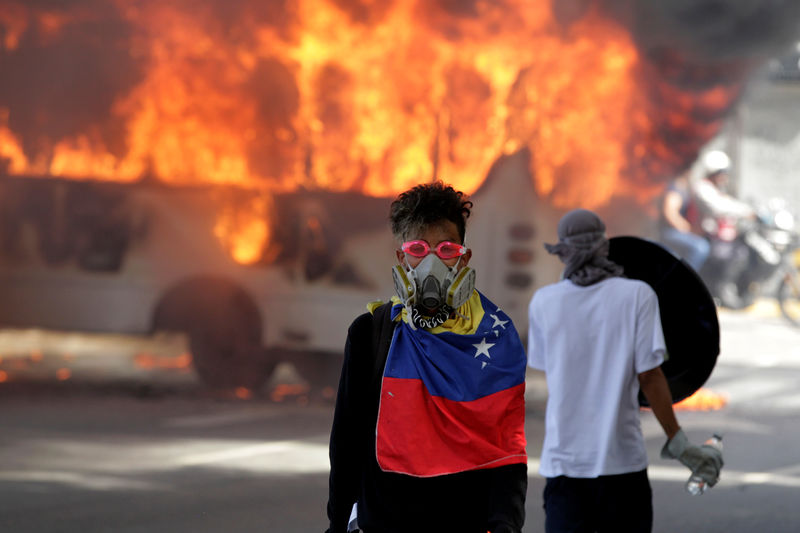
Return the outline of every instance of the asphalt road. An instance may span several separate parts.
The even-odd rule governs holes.
[[[0,531],[17,532],[263,532],[324,532],[327,491],[327,440],[333,404],[323,396],[287,395],[280,404],[268,395],[243,400],[208,396],[185,380],[174,386],[165,381],[155,386],[119,381],[101,385],[73,380],[69,382],[0,383]],[[721,483],[704,496],[691,497],[683,489],[688,472],[676,462],[657,458],[664,438],[651,413],[643,412],[643,429],[647,440],[655,504],[655,532],[749,532],[756,530],[783,533],[800,531],[800,369],[800,333],[761,308],[747,313],[721,312],[722,354],[707,387],[728,399],[725,408],[711,412],[679,412],[678,417],[692,440],[701,441],[715,431],[724,435],[726,465]],[[536,471],[543,429],[543,392],[540,376],[533,374],[530,382],[527,426],[530,462],[526,532],[544,531],[540,501],[543,481]]]

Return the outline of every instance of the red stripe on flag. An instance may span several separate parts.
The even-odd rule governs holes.
[[[526,462],[524,426],[525,407],[524,400],[524,383],[473,401],[460,402],[430,395],[420,380],[384,377],[378,421],[376,449],[378,462],[383,470],[425,477]]]

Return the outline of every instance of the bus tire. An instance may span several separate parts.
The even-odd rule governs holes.
[[[153,330],[179,331],[188,334],[193,366],[201,381],[211,389],[228,390],[243,387],[253,391],[261,388],[274,366],[261,342],[262,336],[262,322],[259,310],[252,298],[240,287],[226,279],[214,277],[198,277],[183,281],[171,288],[165,293],[156,307],[153,316]]]

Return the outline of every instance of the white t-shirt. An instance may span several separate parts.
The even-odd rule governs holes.
[[[664,358],[665,347],[656,293],[643,281],[612,277],[584,288],[566,280],[543,287],[534,294],[529,307],[528,361],[531,367],[545,371],[548,388],[545,435],[539,473],[546,477],[564,476],[586,478],[640,471],[647,467],[646,450],[640,427],[637,374],[660,366]]]

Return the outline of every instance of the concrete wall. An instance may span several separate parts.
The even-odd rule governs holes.
[[[722,148],[728,147],[731,151],[737,169],[733,176],[738,188],[739,198],[764,202],[771,198],[780,197],[785,199],[789,208],[796,216],[800,214],[800,81],[787,81],[779,82],[762,79],[752,84],[740,105],[738,112],[730,121],[719,141]]]

